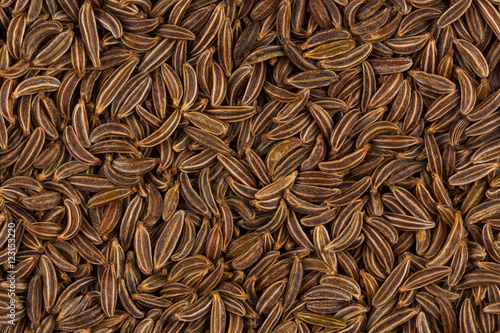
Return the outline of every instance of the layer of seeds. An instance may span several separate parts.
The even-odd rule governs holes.
[[[497,332],[500,319],[500,0],[479,0],[0,0],[0,332],[157,333],[268,333]]]

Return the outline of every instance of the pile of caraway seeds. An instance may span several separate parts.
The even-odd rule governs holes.
[[[176,333],[269,333],[498,332],[500,323],[500,0],[0,0],[0,333]]]

